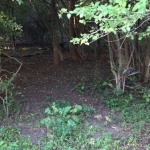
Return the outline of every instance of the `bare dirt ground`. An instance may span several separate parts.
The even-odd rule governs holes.
[[[21,105],[21,109],[20,114],[9,120],[9,119],[5,120],[5,126],[13,125],[18,127],[23,135],[31,137],[32,141],[38,145],[38,139],[45,133],[45,129],[40,126],[39,120],[43,117],[44,113],[44,109],[48,107],[50,102],[58,100],[66,100],[74,104],[78,104],[91,106],[95,108],[95,112],[92,115],[88,120],[92,125],[95,124],[99,126],[102,130],[111,132],[114,138],[124,137],[128,136],[128,132],[124,131],[121,127],[119,121],[108,122],[107,126],[104,126],[105,121],[107,121],[106,117],[110,115],[111,111],[107,109],[97,97],[93,95],[83,95],[78,93],[75,88],[80,82],[84,81],[89,82],[89,92],[90,90],[90,84],[95,80],[102,78],[107,78],[111,74],[109,70],[109,64],[104,57],[98,61],[77,62],[79,63],[63,61],[58,67],[53,66],[52,54],[44,53],[39,55],[22,57],[18,57],[18,60],[23,63],[22,67],[15,81],[15,90],[18,95],[17,95],[16,99],[20,101]],[[3,67],[8,70],[14,71],[18,66],[17,64],[4,59],[3,63]],[[94,117],[98,115],[100,117]],[[4,124],[3,122],[0,124]]]

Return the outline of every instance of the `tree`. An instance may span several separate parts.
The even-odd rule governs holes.
[[[60,25],[60,21],[58,15],[58,6],[60,1],[48,0],[41,0],[43,1],[38,0],[34,0],[30,2],[32,3],[32,5],[38,15],[40,21],[43,23],[47,30],[49,35],[50,42],[52,45],[53,49],[54,65],[58,65],[60,62],[60,61],[62,58],[61,48],[59,44],[60,44],[61,41],[60,36],[61,32]]]
[[[52,41],[54,56],[54,64],[57,65],[58,65],[60,60],[59,47],[59,41],[58,37],[57,32],[59,28],[58,23],[59,23],[58,18],[59,20],[56,7],[56,2],[57,1],[53,0],[51,2],[52,7],[51,5],[52,9],[52,17],[51,26],[53,30],[52,33]]]
[[[88,45],[93,42],[107,35],[109,53],[111,69],[115,78],[116,83],[116,87],[119,91],[121,88],[124,92],[125,85],[125,81],[127,76],[137,73],[133,68],[138,68],[139,72],[143,72],[144,76],[146,77],[144,81],[149,83],[150,79],[150,60],[149,51],[146,45],[146,50],[143,50],[144,56],[140,56],[141,52],[136,48],[140,47],[144,47],[140,44],[139,40],[146,38],[149,40],[148,37],[150,34],[150,28],[149,24],[150,18],[150,5],[149,0],[141,0],[135,1],[119,0],[99,1],[87,3],[81,0],[74,10],[68,12],[67,15],[69,19],[75,15],[80,18],[79,22],[86,25],[91,22],[99,27],[97,29],[94,25],[89,32],[81,34],[79,38],[72,38],[71,43],[83,45],[82,44]],[[145,59],[145,64],[143,68],[141,61],[143,64]],[[66,12],[66,9],[62,9],[62,12]],[[139,66],[140,63],[140,68]]]
[[[11,1],[2,1],[1,5],[0,6],[0,7],[2,11],[0,13],[0,26],[1,36],[0,34],[1,39],[1,43],[5,41],[6,42],[13,41],[13,46],[15,45],[13,40],[15,39],[12,37],[19,36],[21,31],[22,31],[22,26],[16,23],[16,19],[15,18],[12,14],[13,9],[14,9],[14,5],[12,4],[15,4]],[[11,9],[12,11],[10,12],[6,11],[9,9]],[[22,1],[18,1],[19,3]]]

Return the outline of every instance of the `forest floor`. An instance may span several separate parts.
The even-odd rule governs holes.
[[[44,110],[53,102],[59,100],[64,100],[69,101],[72,105],[76,104],[89,106],[94,108],[95,110],[90,117],[84,119],[89,122],[90,125],[95,125],[99,126],[102,131],[110,133],[114,139],[128,138],[132,135],[132,131],[124,128],[118,114],[119,113],[107,108],[101,100],[99,95],[92,93],[92,84],[99,80],[106,80],[110,79],[111,75],[110,68],[107,56],[103,55],[102,59],[99,59],[99,61],[95,61],[71,62],[65,61],[61,62],[60,66],[53,66],[53,61],[51,55],[47,53],[42,54],[33,56],[18,57],[18,60],[23,63],[22,67],[15,81],[15,90],[17,95],[16,98],[19,102],[21,104],[20,109],[20,113],[9,118],[4,118],[0,123],[1,126],[14,126],[19,129],[21,134],[27,137],[30,137],[32,142],[37,145],[40,143],[40,138],[47,133],[45,128],[41,126],[39,121],[44,117]],[[10,61],[4,59],[3,64],[6,70],[13,71],[19,66],[14,62],[8,63]],[[146,133],[148,138],[147,140],[149,140],[150,137],[148,133]],[[149,141],[146,141],[144,145],[148,144]],[[98,132],[96,136],[101,136]]]

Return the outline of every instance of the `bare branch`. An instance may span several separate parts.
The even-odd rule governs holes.
[[[6,57],[10,57],[9,58],[14,60],[20,64],[19,68],[17,70],[10,79],[10,81],[13,81],[16,76],[20,70],[22,66],[22,62],[21,62],[17,59],[8,55],[9,54],[3,53],[3,55],[8,56]]]

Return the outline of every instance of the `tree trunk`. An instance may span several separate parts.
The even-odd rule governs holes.
[[[99,56],[100,44],[100,40],[96,40],[98,41],[95,41],[95,45],[94,54],[94,59],[97,60]]]
[[[59,65],[60,61],[59,51],[57,46],[53,45],[53,51],[54,61],[54,65]]]
[[[125,41],[128,39],[125,39],[121,40],[118,34],[109,34],[108,36],[107,34],[108,44],[110,60],[111,70],[114,76],[116,84],[116,89],[118,90],[122,90],[124,93],[125,87],[125,83],[126,77],[129,75],[125,74],[127,70],[128,70],[131,63],[131,59],[133,55],[134,49],[131,51],[130,52],[130,47],[128,45],[128,41]],[[110,42],[113,41],[115,42]]]
[[[146,42],[147,46],[145,51],[146,51],[145,65],[145,72],[144,83],[149,83],[150,81],[150,43],[148,42]]]
[[[111,47],[113,46],[111,44],[113,43],[110,43],[111,39],[110,40],[110,35],[108,34],[107,36],[108,42],[109,56],[110,60],[111,70],[114,76],[116,85],[116,89],[119,91],[121,88],[121,81],[120,83],[121,79],[119,73],[117,72],[116,71],[114,67],[115,63],[114,55],[113,51]]]
[[[34,0],[36,1],[32,1],[33,5],[37,12],[41,21],[43,21],[44,24],[48,31],[48,33],[52,43],[53,51],[54,65],[58,65],[60,62],[59,44],[59,38],[57,30],[58,32],[59,30],[59,18],[57,13],[56,2],[58,1],[52,0],[51,0],[51,4],[50,2],[48,6],[48,4],[47,1],[40,1]],[[46,14],[44,13],[47,12]]]
[[[74,37],[76,37],[75,28],[76,30],[76,18],[73,14],[69,21],[69,35],[70,39]],[[80,57],[77,50],[76,46],[71,43],[69,43],[69,45],[70,57],[74,60],[72,61],[76,61],[80,59]],[[69,9],[70,11],[74,9],[75,8],[75,4],[76,0],[69,0]]]
[[[56,7],[56,1],[54,0],[51,1],[52,5],[52,21],[51,26],[52,32],[51,30],[52,34],[51,33],[52,37],[52,41],[53,51],[54,61],[54,65],[58,65],[60,62],[59,47],[59,39],[57,33],[58,28],[59,30],[58,22],[58,18],[59,20]]]

